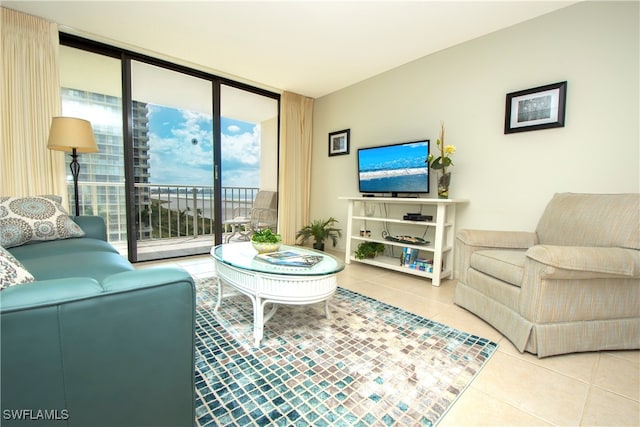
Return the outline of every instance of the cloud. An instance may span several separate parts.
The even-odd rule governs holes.
[[[171,126],[149,133],[150,183],[161,184],[195,185],[211,186],[213,182],[213,146],[212,117],[200,113],[174,110],[175,115]],[[260,174],[260,126],[247,123],[247,126],[229,125],[226,130],[236,134],[223,133],[221,149],[222,153],[222,186],[253,187],[259,186]],[[150,106],[150,125],[154,115],[162,107]],[[240,133],[243,128],[252,131]],[[197,144],[192,143],[193,138],[197,140]]]
[[[122,125],[122,116],[120,111],[100,104],[86,104],[85,102],[69,100],[65,99],[63,107],[65,116],[82,118],[91,122],[92,126],[95,130],[102,130],[111,133],[115,129],[120,129]]]
[[[212,120],[210,116],[199,113],[184,111],[179,112],[166,134],[161,135],[153,132],[149,132],[150,182],[158,184],[171,184],[211,186],[213,182],[213,147]],[[153,105],[149,112],[154,113],[159,107]],[[192,143],[193,138],[197,140],[197,144]],[[150,113],[150,123],[153,118]]]
[[[260,177],[260,173],[258,169],[249,169],[247,170],[234,170],[235,173],[227,174],[223,173],[222,178],[222,187],[259,187]]]
[[[188,140],[181,138],[161,138],[154,134],[150,134],[150,182],[158,184],[171,184],[212,186],[213,182],[213,155],[211,150],[204,150],[202,144],[194,145]]]
[[[222,135],[222,162],[232,164],[241,164],[246,166],[250,165],[256,167],[259,165],[260,157],[260,134],[259,127],[255,126],[252,133],[247,132],[237,135]]]
[[[254,125],[251,133],[247,132],[237,135],[222,135],[222,142],[221,146],[222,156],[222,186],[251,187],[258,187],[260,182],[260,126]]]

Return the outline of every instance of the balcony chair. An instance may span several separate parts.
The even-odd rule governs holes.
[[[457,234],[457,277],[455,303],[485,320],[511,341],[520,352],[527,351],[540,357],[575,352],[640,348],[640,194],[581,194],[564,193],[555,195],[546,207],[534,232],[462,230]]]
[[[227,236],[226,240],[227,244],[236,234],[240,234],[241,240],[248,240],[253,232],[268,228],[275,232],[277,225],[277,192],[260,190],[257,194],[250,210],[242,212],[239,208],[234,209],[233,218],[223,222],[226,231],[226,226],[231,226],[233,232]],[[244,226],[244,230],[240,229]]]

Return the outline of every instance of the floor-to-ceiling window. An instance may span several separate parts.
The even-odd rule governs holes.
[[[126,218],[123,127],[122,114],[122,94],[121,63],[119,59],[65,46],[60,47],[62,115],[83,118],[91,122],[99,152],[91,154],[79,154],[79,162],[81,166],[79,177],[79,201],[81,215],[99,215],[105,219],[107,226],[107,234],[110,241],[115,243],[125,254],[127,235]],[[73,194],[72,177],[69,171],[67,178],[69,196]],[[70,203],[74,204],[74,197],[69,197]],[[75,211],[75,206],[69,206],[71,212]]]
[[[247,215],[252,201],[259,190],[277,191],[278,167],[278,100],[227,85],[221,85],[220,97],[221,113],[221,182],[223,210],[222,215],[225,220],[237,216]]]
[[[63,111],[65,115],[86,118],[92,122],[100,153],[80,156],[82,168],[80,177],[81,213],[98,214],[107,219],[110,239],[132,262],[209,252],[212,244],[223,242],[223,221],[239,206],[249,208],[259,189],[277,190],[278,128],[279,95],[195,70],[61,33],[63,80]],[[95,69],[86,66],[95,62]]]

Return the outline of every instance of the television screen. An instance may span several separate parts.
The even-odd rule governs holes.
[[[429,154],[429,140],[423,140],[404,143],[365,148],[358,149],[359,192],[364,193],[391,193],[395,196],[399,193],[429,193],[429,168],[425,161]]]

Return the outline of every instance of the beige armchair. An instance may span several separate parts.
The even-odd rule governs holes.
[[[482,318],[506,336],[520,352],[527,351],[540,357],[573,352],[640,348],[640,194],[582,194],[563,193],[555,195],[547,206],[534,232],[521,232],[462,230],[457,235],[458,255],[456,269],[458,280],[455,296],[455,303]]]

